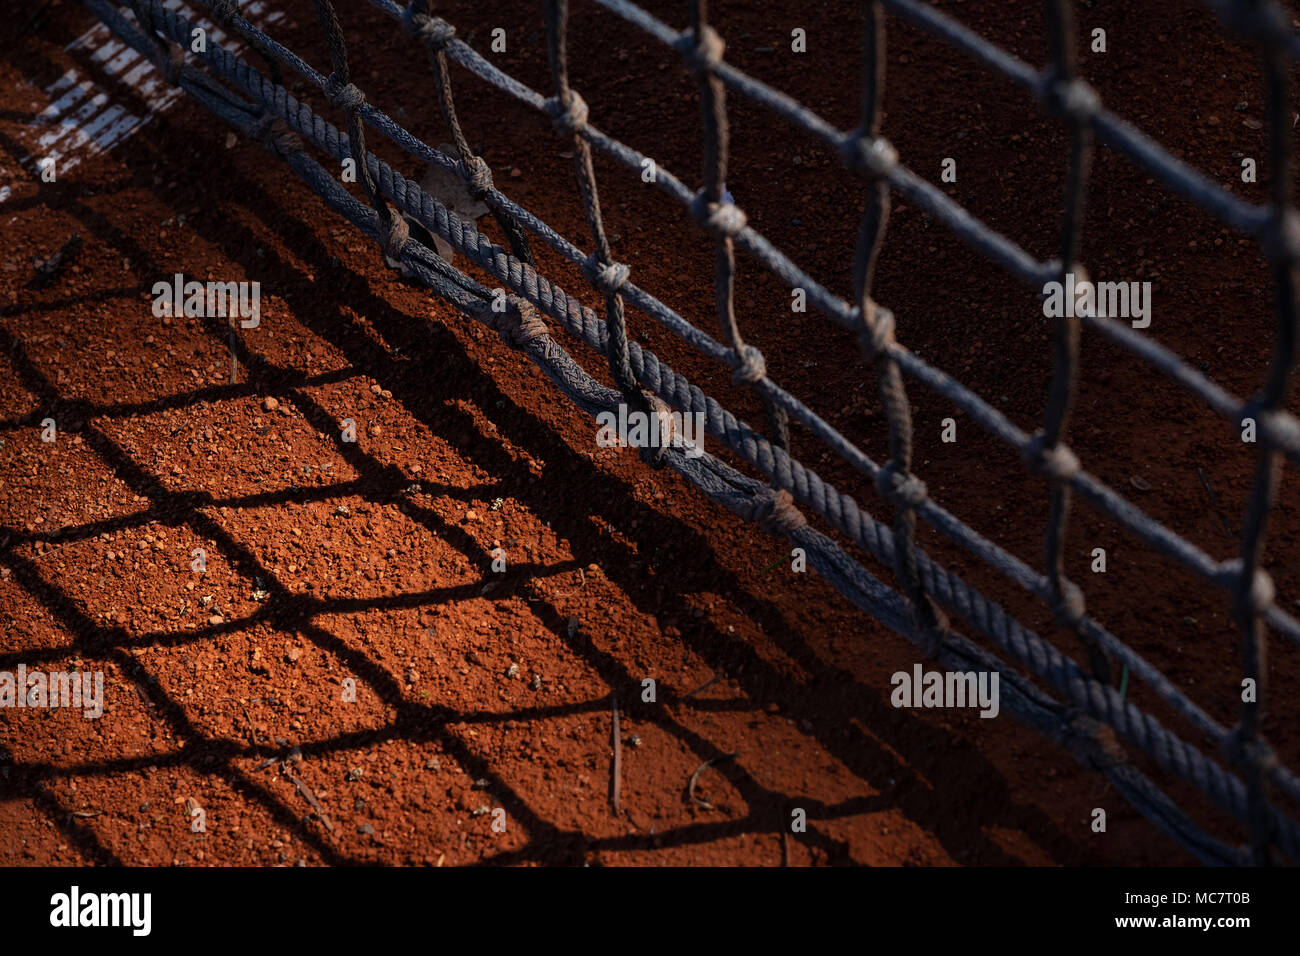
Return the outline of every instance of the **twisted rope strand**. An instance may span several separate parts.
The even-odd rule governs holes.
[[[894,571],[902,592],[907,596],[918,633],[927,636],[922,648],[931,658],[938,655],[947,623],[926,593],[918,573],[915,539],[916,509],[928,498],[924,484],[911,473],[913,437],[910,404],[898,365],[887,346],[894,341],[895,320],[891,312],[878,306],[871,296],[875,265],[887,226],[890,208],[890,190],[879,174],[872,174],[867,184],[863,216],[860,223],[854,265],[854,297],[858,319],[859,342],[865,361],[874,366],[878,393],[889,431],[889,462],[876,475],[876,488],[893,506]],[[859,156],[892,156],[892,147],[879,137],[885,72],[885,32],[881,7],[873,0],[865,4]]]
[[[639,388],[631,364],[624,305],[620,290],[629,278],[628,266],[612,261],[611,249],[604,230],[590,146],[581,135],[589,113],[584,100],[570,88],[568,76],[567,45],[567,0],[546,0],[545,17],[551,73],[556,95],[549,105],[557,131],[570,137],[573,147],[576,176],[585,216],[593,237],[594,249],[590,259],[583,263],[586,279],[604,294],[606,309],[606,354],[611,373],[630,411],[638,412],[650,419],[650,408]],[[657,466],[662,460],[662,446],[641,448],[642,459]]]
[[[815,534],[781,494],[787,492],[886,565],[898,567],[900,553],[911,553],[920,593],[965,620],[1060,695],[1074,711],[1052,724],[1054,740],[1085,748],[1087,764],[1107,774],[1141,810],[1204,860],[1227,861],[1239,856],[1207,840],[1104,747],[1086,721],[1099,720],[1249,826],[1253,859],[1265,863],[1273,846],[1296,859],[1300,829],[1266,800],[1264,780],[1296,797],[1300,786],[1258,737],[1258,708],[1244,709],[1238,731],[1227,734],[1146,662],[1085,615],[1073,623],[1082,637],[1125,662],[1245,771],[1245,784],[1096,679],[894,532],[658,360],[627,338],[621,319],[606,322],[456,217],[384,163],[244,63],[213,44],[201,59],[253,101],[248,105],[177,58],[160,35],[179,41],[189,34],[186,20],[154,0],[130,0],[146,33],[133,30],[105,0],[83,1],[156,64],[172,63],[166,75],[239,129],[261,137],[329,200],[438,294],[494,327],[531,358],[551,355],[553,342],[524,299],[609,356],[623,348],[633,381],[683,411],[703,411],[707,429],[773,482],[768,492],[732,472],[726,494],[715,485],[727,467],[705,455],[691,481],[744,516],[797,541]],[[1254,231],[1276,265],[1279,333],[1270,374],[1260,399],[1246,405],[1210,387],[1211,405],[1223,415],[1257,413],[1263,442],[1239,560],[1217,563],[1084,472],[1062,441],[1078,355],[1056,354],[1050,395],[1041,436],[1026,436],[985,402],[893,341],[887,310],[870,303],[871,270],[887,216],[888,188],[911,188],[876,126],[884,57],[868,57],[861,131],[835,140],[849,164],[869,182],[886,185],[884,198],[864,218],[855,273],[856,310],[821,289],[809,297],[837,322],[862,329],[872,360],[906,372],[963,407],[986,429],[1019,449],[1057,488],[1073,490],[1169,555],[1233,594],[1234,614],[1242,624],[1244,670],[1262,678],[1263,621],[1294,637],[1300,628],[1276,606],[1268,578],[1260,568],[1264,528],[1283,455],[1292,456],[1300,433],[1282,409],[1295,356],[1297,231],[1287,185],[1285,59],[1293,45],[1271,2],[1238,0],[1234,22],[1264,48],[1272,128],[1269,224]],[[1052,535],[1064,536],[1064,514],[1049,516],[1048,575],[1040,576],[928,500],[919,481],[907,473],[911,426],[891,428],[891,458],[882,469],[764,375],[753,387],[806,423],[812,432],[872,477],[897,508],[923,517],[1032,592],[1059,599],[1068,583],[1053,562]],[[1098,109],[1070,78],[1063,8],[1048,0],[1049,38],[1053,38],[1053,67],[1031,87],[1070,125],[1072,146],[1060,259],[1049,264],[1011,262],[1027,276],[1057,276],[1075,259],[1086,169],[1086,125],[1097,131]],[[953,631],[937,649],[905,604],[838,551],[820,547],[812,563],[848,595],[946,664],[973,650]],[[557,96],[548,102],[494,68],[472,71],[551,114],[591,161],[588,143],[623,160],[640,155],[592,130],[581,98],[568,87],[563,40],[564,10],[556,3],[547,9]],[[324,78],[259,31],[260,49],[314,79],[353,122],[372,124],[413,154],[442,157],[372,108],[347,79],[346,51],[329,0],[317,0],[331,44],[334,77]],[[593,180],[579,169],[579,189],[592,199],[596,252],[587,260],[591,281],[608,296],[625,290],[630,302],[722,362],[733,354],[628,282],[626,268],[609,260]],[[382,194],[520,294],[508,320],[483,319],[484,287],[450,267],[414,240],[395,242]],[[375,190],[371,212],[356,203],[302,153],[298,135],[338,159],[352,154]],[[1147,339],[1082,316],[1083,323],[1117,339],[1194,391],[1208,383],[1181,371],[1182,362]],[[752,230],[733,221],[725,233],[788,281],[803,274]],[[610,390],[575,385],[576,372],[550,368],[547,374],[588,411],[595,391],[610,398]],[[954,230],[1005,255],[1008,243],[980,233],[982,224],[961,221],[950,203]],[[568,255],[586,256],[521,209],[519,223]],[[867,38],[880,42],[879,7],[920,7],[902,0],[869,3]],[[449,35],[441,40],[452,59],[479,63],[473,51]],[[699,196],[662,172],[660,184],[687,203]],[[633,9],[641,26],[658,23],[623,0],[597,0],[610,8]],[[674,42],[703,35],[703,8],[690,33],[666,32]],[[1017,713],[1034,724],[1032,695],[1020,694]],[[721,56],[709,72],[734,86]],[[518,208],[491,189],[485,200],[512,211]],[[229,20],[239,32],[252,29],[234,14]],[[376,6],[401,11],[387,0],[371,0]],[[675,468],[680,455],[662,456]],[[725,162],[714,185],[725,182]]]
[[[439,107],[460,158],[460,172],[476,201],[482,202],[491,190],[493,183],[490,167],[470,146],[461,126],[455,106],[445,51],[446,44],[455,34],[454,28],[444,20],[430,16],[430,0],[411,0],[404,13],[404,22],[411,33],[424,42],[434,77]],[[490,206],[515,256],[525,262],[534,263],[527,232],[513,216],[498,206]]]
[[[1082,640],[1096,678],[1104,683],[1110,683],[1110,665],[1101,647],[1088,639],[1081,627],[1085,614],[1085,597],[1080,587],[1065,577],[1064,546],[1071,501],[1070,479],[1080,469],[1077,457],[1062,443],[1077,396],[1079,354],[1080,320],[1072,308],[1064,315],[1052,318],[1052,376],[1043,417],[1043,427],[1030,447],[1029,466],[1050,477],[1049,509],[1044,548],[1052,609],[1059,624],[1073,631]],[[1060,104],[1072,98],[1089,103],[1091,91],[1078,79],[1075,50],[1076,37],[1070,6],[1063,0],[1046,0],[1044,6],[1051,63],[1044,86],[1051,89],[1059,112],[1065,113],[1069,132],[1069,162],[1066,179],[1066,196],[1060,231],[1058,280],[1066,296],[1074,300],[1072,277],[1087,276],[1078,258],[1091,144],[1086,114],[1080,110],[1067,111]]]
[[[1237,576],[1231,561],[1220,565],[1157,524],[1150,522],[1127,502],[1083,472],[1075,478],[1076,488],[1090,497],[1095,506],[1109,514],[1121,516],[1125,523],[1163,552],[1183,562],[1221,586],[1230,586]],[[919,509],[932,524],[1032,592],[1044,597],[1047,583],[1014,558],[965,527],[928,500]],[[973,408],[980,423],[1024,451],[1031,440],[992,409],[987,416],[980,416],[981,402],[957,383],[920,362],[895,343],[900,363],[915,376],[932,384],[938,390]],[[873,476],[879,473],[877,467],[819,418],[767,381],[760,383],[808,423],[813,430],[840,453]],[[1154,686],[1177,710],[1197,723],[1212,739],[1217,739],[1223,732],[1181,695],[1171,696],[1166,682]],[[1149,666],[1138,666],[1139,659],[1093,622],[1084,623],[1090,634],[1098,634],[1108,642],[1110,653],[1121,653],[1139,674],[1151,673]],[[637,305],[661,318],[682,321],[629,283]],[[1294,622],[1274,605],[1267,612],[1268,619],[1286,633],[1293,634]],[[1294,788],[1294,779],[1279,771],[1278,776],[1289,781],[1286,786]],[[718,347],[700,334],[708,355],[707,346]]]

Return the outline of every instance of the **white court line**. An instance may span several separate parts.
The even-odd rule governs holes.
[[[83,75],[78,68],[71,68],[42,91],[49,103],[25,129],[21,138],[29,152],[19,163],[34,175],[46,159],[53,159],[60,176],[84,160],[108,150],[130,137],[156,115],[166,111],[184,92],[166,83],[148,60],[116,38],[104,23],[97,23],[65,48],[68,52],[91,51],[90,59],[96,68],[92,75]],[[181,0],[165,0],[165,6],[181,13],[206,30],[209,42],[221,43],[233,53],[245,48],[241,38],[227,35]],[[241,16],[262,28],[283,18],[283,12],[271,10],[262,0],[241,5]],[[137,104],[126,105],[125,86],[146,107],[142,113]],[[9,197],[9,190],[0,193],[0,203]]]

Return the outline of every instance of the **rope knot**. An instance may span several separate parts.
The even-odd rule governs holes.
[[[1256,568],[1253,576],[1248,584],[1243,578],[1243,563],[1239,557],[1222,562],[1219,573],[1220,584],[1234,594],[1234,610],[1238,616],[1256,617],[1265,613],[1273,604],[1276,594],[1276,589],[1271,577],[1263,568]]]
[[[607,296],[617,293],[629,279],[630,269],[626,264],[615,262],[601,263],[592,256],[585,261],[582,271],[592,285]]]
[[[684,31],[675,44],[686,60],[689,68],[694,74],[712,72],[722,61],[725,50],[725,42],[715,30],[705,24],[700,34]]]
[[[1061,577],[1057,582],[1057,589],[1053,597],[1052,611],[1057,622],[1066,629],[1076,630],[1082,624],[1086,615],[1086,601],[1083,591],[1077,584]]]
[[[787,491],[764,487],[740,508],[740,514],[746,520],[757,523],[764,531],[775,536],[789,537],[807,524],[807,520],[794,504],[792,495]]]
[[[482,157],[477,155],[472,155],[464,161],[466,178],[474,199],[481,201],[492,189],[494,185],[490,167]]]
[[[885,355],[895,340],[895,319],[892,311],[868,299],[862,314],[858,340],[865,358],[868,362],[873,362]]]
[[[1300,261],[1300,216],[1293,210],[1289,208],[1272,217],[1261,238],[1261,251],[1270,262],[1277,266],[1290,267]]]
[[[324,92],[333,105],[346,112],[350,112],[360,107],[365,101],[365,97],[361,90],[352,83],[341,83],[336,74],[331,74],[327,79],[324,86]]]
[[[676,432],[672,407],[654,393],[646,389],[640,389],[648,409],[654,417],[658,434],[658,441],[648,447],[642,446],[641,451],[642,459],[656,466],[661,465]]]
[[[747,227],[747,216],[739,207],[730,202],[709,202],[705,192],[702,188],[689,205],[695,217],[710,230],[732,239]]]
[[[932,659],[938,659],[950,631],[950,620],[931,595],[925,594],[921,596],[927,610],[911,609],[914,631],[918,638],[919,647],[926,656]]]
[[[1048,288],[1048,283],[1060,286],[1062,295],[1065,301],[1072,303],[1073,315],[1080,318],[1094,316],[1097,310],[1097,304],[1088,293],[1092,282],[1085,266],[1077,262],[1067,267],[1062,267],[1060,259],[1052,259],[1045,274],[1051,278],[1044,285],[1044,290]],[[1051,319],[1057,323],[1071,321],[1062,315]],[[1049,297],[1049,293],[1044,291],[1039,295],[1045,302]],[[1067,279],[1071,279],[1073,285],[1067,285]]]
[[[212,14],[215,20],[219,23],[227,23],[234,15],[238,13],[238,4],[237,0],[212,0],[210,5]]]
[[[1055,481],[1067,482],[1080,472],[1082,467],[1079,459],[1068,446],[1058,443],[1050,447],[1047,446],[1045,435],[1040,431],[1034,435],[1026,445],[1022,453],[1022,459],[1030,469],[1036,473],[1050,478]]]
[[[542,336],[549,334],[549,330],[539,311],[528,301],[510,294],[507,298],[507,309],[503,312],[494,311],[489,303],[483,303],[478,311],[478,317],[499,334],[504,341],[513,347],[521,349]]]
[[[1081,712],[1076,708],[1071,707],[1066,710],[1067,717],[1059,726],[1053,736],[1086,766],[1102,772],[1109,767],[1128,764],[1127,754],[1112,728]]]
[[[409,237],[409,227],[404,217],[396,213],[389,206],[389,217],[388,230],[384,240],[384,251],[386,256],[395,262],[400,262],[403,249]]]
[[[1039,90],[1039,99],[1049,111],[1076,124],[1088,123],[1101,109],[1101,100],[1095,89],[1086,82],[1080,79],[1061,81],[1054,67],[1049,67],[1042,75]]]
[[[766,374],[765,358],[761,352],[753,346],[745,344],[741,346],[739,355],[732,349],[731,356],[735,363],[732,379],[733,383],[739,385],[752,385],[764,378]]]
[[[1230,765],[1240,768],[1257,768],[1267,773],[1279,766],[1279,761],[1275,752],[1263,741],[1255,737],[1247,735],[1243,726],[1239,724],[1224,737],[1219,750]]]
[[[862,173],[873,179],[884,177],[894,170],[898,163],[898,153],[889,141],[881,137],[872,137],[856,131],[847,135],[840,143],[840,150],[845,163],[852,171]]]
[[[167,82],[172,85],[178,85],[181,74],[185,66],[185,53],[182,47],[173,44],[169,46],[167,59],[162,62],[162,72]]]
[[[585,101],[576,91],[570,90],[568,105],[564,104],[559,97],[553,97],[546,100],[545,109],[552,117],[554,125],[559,132],[576,135],[586,126],[589,114],[589,109]]]
[[[402,16],[404,25],[408,32],[424,42],[435,51],[441,51],[456,35],[456,27],[439,17],[432,17],[419,12],[416,2],[407,4]]]
[[[302,139],[280,119],[272,114],[264,112],[250,130],[252,136],[262,143],[271,151],[282,156],[304,149]]]
[[[876,487],[880,495],[897,507],[914,508],[925,502],[928,493],[925,483],[913,474],[901,474],[897,471],[894,461],[889,461],[878,471],[875,481]]]

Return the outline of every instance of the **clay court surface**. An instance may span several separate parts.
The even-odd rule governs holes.
[[[0,711],[0,864],[1162,865],[1194,862],[1094,774],[1008,717],[892,708],[890,674],[911,669],[919,653],[810,573],[791,573],[785,544],[706,501],[673,472],[646,467],[631,450],[595,446],[595,425],[495,336],[385,267],[379,252],[260,145],[240,141],[184,96],[129,137],[46,184],[25,164],[49,87],[73,67],[94,75],[85,51],[65,49],[94,24],[80,4],[56,0],[22,30],[34,6],[6,0],[0,104],[0,668],[103,671],[107,709],[99,721],[62,711]],[[1094,276],[1154,283],[1153,335],[1240,396],[1262,382],[1274,336],[1270,275],[1256,248],[1101,146],[1096,152],[1082,255]],[[908,26],[891,19],[885,132],[910,167],[936,183],[945,156],[959,163],[951,197],[1042,259],[1055,254],[1066,160],[1064,131],[1024,94]],[[1110,107],[1215,179],[1262,202],[1268,177],[1258,61],[1195,2],[1076,4],[1080,33],[1106,28],[1109,53],[1082,53],[1083,71]],[[1087,335],[1071,443],[1092,472],[1218,560],[1235,555],[1255,458],[1232,426],[1133,358]],[[1036,296],[905,203],[895,205],[875,287],[908,347],[965,382],[1030,432],[1038,427],[1050,371],[1048,327]],[[1226,592],[1209,588],[1077,502],[1067,538],[1067,573],[1086,588],[1089,610],[1226,726],[1236,723],[1240,652]],[[847,296],[863,188],[823,146],[733,94],[730,188],[756,228],[837,293]],[[592,3],[572,3],[571,77],[600,128],[652,155],[694,188],[700,174],[697,88],[676,54]],[[887,452],[874,382],[851,336],[814,311],[791,315],[788,288],[740,255],[736,313],[776,379],[880,461]],[[729,60],[848,129],[856,125],[861,24],[855,4],[713,3]],[[1041,567],[1047,484],[960,414],[956,444],[939,441],[950,406],[913,382],[917,472],[940,503],[1032,565]],[[606,225],[638,284],[715,336],[712,243],[685,211],[622,167],[596,161]],[[590,249],[566,142],[539,116],[452,66],[461,121],[506,194]],[[368,4],[340,3],[358,86],[426,143],[446,141],[423,51]],[[437,3],[460,37],[530,86],[551,93],[540,4]],[[241,369],[233,385],[223,320],[154,318],[150,289],[174,275],[262,283],[261,327],[239,332]],[[1046,52],[1040,5],[974,0],[939,7],[1035,65]],[[1266,735],[1292,769],[1300,763],[1300,652],[1273,635]],[[753,424],[762,418],[753,395],[635,311],[630,334]],[[1081,650],[1041,606],[926,529],[920,544],[1079,660]],[[1288,611],[1300,596],[1300,483],[1285,472],[1264,562]],[[274,0],[273,35],[328,73],[326,46],[307,0]],[[795,426],[792,451],[867,507],[890,513],[867,482]],[[1187,788],[1138,759],[1212,834],[1238,844],[1245,831]],[[620,700],[623,813],[609,806],[611,693]],[[85,246],[52,284],[37,286],[33,267],[78,233]],[[582,277],[544,250],[538,268],[581,297]],[[1197,737],[1136,680],[1132,698],[1194,741]],[[416,179],[416,166],[376,134],[368,145]],[[606,383],[605,358],[567,339],[575,358]],[[645,4],[677,29],[686,25],[684,4]],[[807,810],[809,832],[782,839],[793,807]],[[1259,158],[1260,183],[1240,182],[1240,157]],[[341,122],[296,76],[290,89]],[[793,27],[808,30],[808,53],[788,52]],[[1107,549],[1108,573],[1090,573],[1092,548]],[[495,26],[507,29],[507,52],[488,53]],[[1108,810],[1107,833],[1089,830],[1093,807]],[[340,421],[357,422],[356,444],[339,441]],[[58,421],[57,442],[40,441],[44,418]],[[192,549],[207,550],[206,573],[190,570]],[[191,806],[204,809],[206,832],[191,832]],[[356,703],[339,701],[344,679],[357,681]],[[643,679],[657,681],[657,702],[641,701]],[[491,571],[494,547],[507,554],[506,574]]]

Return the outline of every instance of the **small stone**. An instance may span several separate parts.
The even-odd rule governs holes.
[[[510,178],[516,179],[521,178],[523,174],[521,169],[518,167],[511,167],[509,175],[510,175]]]
[[[540,674],[534,674],[530,684],[531,689],[535,691],[540,691],[542,687],[542,678]]]
[[[468,509],[465,516],[467,521],[474,521],[478,519],[478,514],[476,510],[471,508],[472,509]]]
[[[218,614],[214,614],[209,617],[208,622],[211,625],[219,625],[223,623],[223,617]]]
[[[366,823],[357,827],[357,832],[362,835],[374,835],[375,830],[372,824]]]
[[[345,778],[350,782],[354,782],[360,779],[364,774],[364,769],[360,767],[354,767],[349,770]]]
[[[278,400],[273,397],[268,396],[264,400],[262,404],[263,409],[268,412],[275,411],[279,406]]]
[[[640,747],[643,742],[639,735],[634,734],[629,737],[629,744],[633,747]]]
[[[425,765],[425,769],[430,770],[439,770],[441,766],[439,758],[435,756],[430,758]]]
[[[472,815],[475,817],[485,815],[491,812],[489,807],[486,805],[481,805],[472,811]]]
[[[383,435],[382,427],[378,424],[373,424],[369,427],[368,432],[371,437],[379,437]]]
[[[1131,485],[1141,491],[1150,491],[1152,487],[1150,483],[1145,479],[1139,476],[1131,476],[1130,481]]]
[[[521,670],[517,663],[512,663],[507,670],[506,675],[509,679],[517,679]]]

